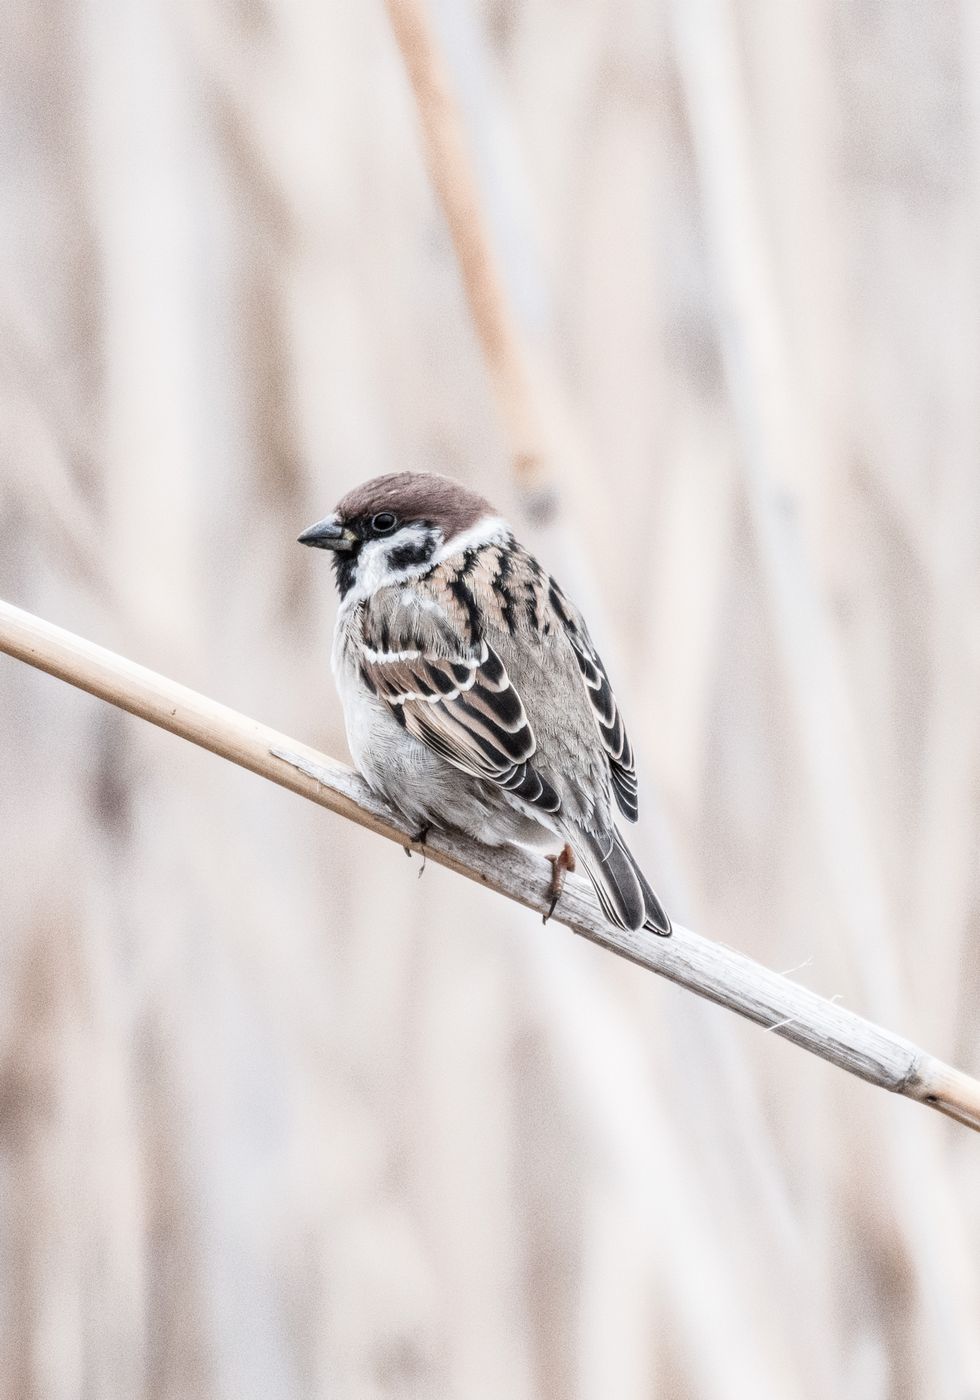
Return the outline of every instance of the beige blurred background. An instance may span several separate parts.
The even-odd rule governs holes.
[[[381,0],[6,0],[0,11],[0,594],[341,757],[347,753],[327,661],[335,604],[329,566],[293,540],[358,479],[398,467],[445,469],[496,499],[589,612],[630,724],[644,781],[637,850],[676,917],[980,1074],[980,740],[980,11],[973,0],[429,0],[508,293],[533,363],[562,514],[546,532],[524,518],[500,416],[424,160],[413,99]],[[886,1095],[459,880],[294,797],[2,656],[0,663],[0,1397],[570,1400],[967,1400],[980,1394],[980,1146],[967,1130]]]

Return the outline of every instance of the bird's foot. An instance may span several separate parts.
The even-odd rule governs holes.
[[[542,922],[546,924],[553,915],[564,886],[566,873],[576,870],[576,861],[573,849],[567,842],[559,854],[546,857],[552,865],[552,873],[548,891],[550,902],[547,912],[542,916]]]
[[[425,870],[427,858],[425,847],[426,839],[431,829],[431,823],[424,823],[417,833],[412,839],[411,843],[404,848],[406,856],[411,857],[413,853],[412,846],[417,846],[421,847],[422,855],[422,863],[418,873],[420,879]]]

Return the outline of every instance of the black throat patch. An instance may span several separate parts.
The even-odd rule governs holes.
[[[346,596],[355,582],[360,551],[360,542],[355,548],[345,551],[335,551],[333,558],[333,563],[338,591],[342,600]]]

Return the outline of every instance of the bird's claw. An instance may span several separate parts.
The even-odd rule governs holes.
[[[576,865],[575,856],[571,846],[567,842],[557,855],[550,855],[545,858],[552,864],[552,873],[548,891],[550,898],[548,910],[542,917],[542,921],[545,925],[553,915],[559,899],[563,890],[566,872],[575,871]]]
[[[431,823],[425,823],[420,829],[416,835],[412,838],[411,843],[404,848],[406,855],[411,858],[413,851],[413,846],[417,846],[421,847],[422,857],[422,862],[418,874],[419,879],[425,871],[427,860],[427,856],[425,848],[425,841],[431,829]]]

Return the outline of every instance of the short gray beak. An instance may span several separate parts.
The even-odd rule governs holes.
[[[312,547],[335,550],[350,550],[357,539],[352,532],[343,527],[335,515],[321,520],[304,531],[298,537],[298,542]]]

